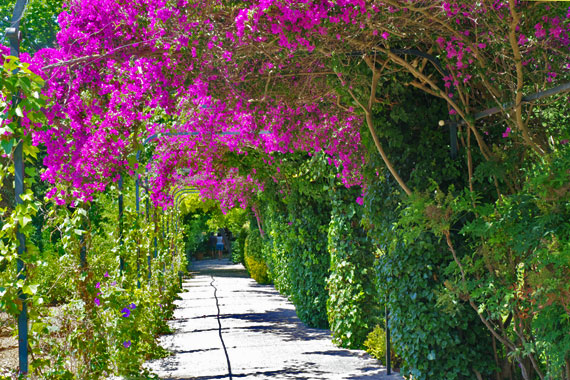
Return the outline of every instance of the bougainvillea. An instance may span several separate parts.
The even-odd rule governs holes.
[[[395,107],[389,95],[380,88],[390,79],[407,77],[405,85],[415,87],[447,104],[450,121],[440,123],[459,127],[458,139],[466,157],[469,190],[473,193],[478,172],[499,164],[506,168],[503,178],[489,176],[502,200],[501,187],[507,188],[510,196],[522,188],[523,176],[508,168],[509,151],[524,161],[547,156],[557,146],[567,144],[568,136],[557,135],[558,127],[544,126],[537,114],[547,105],[524,97],[568,82],[570,75],[570,9],[566,4],[508,0],[487,0],[470,3],[457,0],[380,0],[253,0],[244,2],[165,0],[69,0],[58,19],[61,28],[56,47],[20,57],[46,82],[42,92],[51,102],[44,108],[47,124],[34,117],[38,108],[14,107],[10,96],[0,95],[2,141],[11,141],[24,135],[47,148],[42,179],[53,185],[47,196],[62,205],[79,198],[88,200],[122,175],[148,175],[152,198],[159,206],[172,204],[172,187],[194,186],[206,197],[220,200],[222,207],[245,206],[254,195],[280,176],[279,154],[298,151],[326,153],[329,163],[342,168],[339,175],[346,185],[363,185],[359,170],[365,156],[361,144],[360,125],[364,124],[387,168],[406,195],[414,193],[385,151],[377,134],[383,129],[373,117],[379,109]],[[498,123],[478,123],[474,115],[493,106],[496,110],[489,119]],[[446,237],[451,253],[455,254],[448,227]],[[139,165],[136,158],[140,149],[147,160]],[[29,101],[35,92],[22,87]],[[6,63],[7,49],[2,47],[2,64]],[[481,214],[473,197],[473,214]],[[510,354],[516,345],[506,345]]]
[[[49,125],[32,127],[34,142],[48,147],[43,178],[54,185],[48,196],[62,203],[78,197],[87,199],[123,174],[143,173],[133,157],[143,140],[155,132],[197,134],[158,138],[152,170],[155,202],[169,204],[168,188],[180,181],[200,187],[208,197],[219,187],[227,188],[221,200],[229,206],[248,202],[242,190],[257,191],[266,179],[237,175],[222,161],[226,151],[246,155],[248,147],[263,150],[270,165],[272,152],[323,150],[330,155],[332,164],[343,166],[346,185],[360,184],[359,124],[363,116],[368,117],[373,106],[383,101],[374,94],[365,102],[347,78],[330,64],[339,55],[363,57],[373,74],[370,83],[374,91],[383,69],[405,69],[414,77],[411,84],[447,101],[450,113],[462,119],[484,155],[490,159],[494,154],[470,115],[479,109],[512,101],[515,107],[503,110],[520,140],[541,155],[547,144],[523,116],[522,96],[536,84],[552,86],[568,75],[569,13],[563,6],[501,1],[466,4],[457,1],[407,2],[393,0],[369,3],[362,1],[252,1],[238,6],[217,1],[188,1],[142,0],[131,2],[74,0],[67,2],[58,20],[62,29],[57,38],[58,48],[42,50],[32,58],[23,56],[46,81],[45,94],[53,101],[46,110]],[[397,52],[407,47],[437,54],[445,74],[437,81],[425,69],[427,61]],[[331,78],[353,95],[353,104],[342,104],[331,83]],[[175,171],[185,166],[185,176]]]

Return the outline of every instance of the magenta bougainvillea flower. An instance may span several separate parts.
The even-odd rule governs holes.
[[[211,0],[200,0],[191,7],[186,2],[95,0],[77,0],[68,3],[58,19],[57,49],[43,49],[32,57],[22,54],[22,60],[47,81],[42,93],[51,101],[45,109],[47,125],[36,125],[23,118],[34,144],[44,144],[46,151],[42,179],[52,185],[46,196],[61,205],[79,199],[88,201],[123,175],[132,175],[145,169],[153,172],[149,182],[152,201],[159,206],[172,206],[171,188],[179,186],[192,186],[199,189],[202,198],[219,200],[223,209],[251,206],[251,200],[265,188],[266,181],[275,181],[280,175],[278,155],[295,152],[326,154],[329,163],[339,169],[339,177],[346,186],[364,186],[361,171],[366,156],[361,141],[362,110],[350,103],[344,104],[332,88],[322,91],[319,73],[329,73],[331,54],[319,52],[351,49],[350,40],[362,40],[379,52],[394,46],[420,45],[433,50],[446,70],[441,93],[454,87],[454,96],[445,101],[461,102],[462,88],[481,88],[482,63],[494,56],[501,57],[494,52],[513,51],[503,33],[511,17],[507,1],[475,2],[440,0],[431,2],[420,18],[427,17],[433,21],[428,25],[446,25],[424,35],[410,32],[402,18],[413,17],[409,2],[402,0],[388,6],[380,1],[253,0],[239,3],[231,12]],[[533,82],[554,85],[566,77],[568,55],[541,55],[541,51],[567,51],[570,44],[570,14],[545,10],[535,16],[526,14],[525,23],[517,26],[516,37],[529,74],[547,73]],[[155,142],[152,161],[143,167],[132,158],[139,143],[154,134],[162,134]],[[244,173],[225,159],[230,156],[246,158],[254,149],[265,174],[253,171]],[[280,62],[243,53],[263,48],[265,43],[285,58]],[[509,78],[488,77],[486,84],[507,88]],[[490,93],[481,93],[481,104],[468,106],[473,110],[493,99]],[[349,77],[339,72],[340,86],[350,89]],[[457,115],[462,104],[450,105],[450,115]],[[314,55],[309,68],[303,60],[309,51]],[[285,94],[272,90],[287,87]],[[214,14],[219,7],[222,17]]]

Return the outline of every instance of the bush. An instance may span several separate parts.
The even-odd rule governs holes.
[[[424,232],[414,240],[408,240],[407,231],[399,231],[387,253],[380,257],[379,273],[386,281],[381,283],[382,292],[388,296],[388,305],[391,315],[390,321],[391,335],[395,347],[405,360],[402,370],[403,374],[410,374],[416,379],[472,379],[474,369],[487,376],[492,369],[492,342],[487,332],[479,322],[477,314],[463,301],[455,302],[452,308],[441,303],[441,295],[445,293],[446,269],[450,264],[450,260],[447,247],[432,234]]]
[[[311,327],[324,328],[328,327],[326,308],[326,303],[328,296],[326,288],[326,280],[329,274],[330,256],[327,250],[327,233],[330,220],[330,206],[326,201],[307,198],[294,191],[287,199],[287,203],[276,201],[268,203],[264,215],[264,225],[267,229],[268,238],[264,242],[264,255],[277,290],[283,294],[287,295],[295,306],[299,319]]]
[[[261,284],[267,284],[272,282],[268,272],[268,268],[262,255],[262,249],[263,241],[257,228],[253,228],[245,240],[244,257],[245,261],[245,265],[251,277],[257,282]]]
[[[361,348],[367,335],[378,321],[380,313],[372,246],[368,240],[365,232],[359,225],[361,217],[361,208],[355,201],[357,193],[343,189],[337,189],[335,197],[328,234],[328,248],[331,258],[331,271],[327,286],[329,295],[327,302],[327,311],[328,319],[333,335],[333,340],[336,344],[349,348]],[[345,194],[344,199],[339,194]]]
[[[330,256],[327,250],[327,238],[328,224],[330,220],[330,207],[326,202],[307,201],[299,197],[296,201],[289,204],[289,217],[291,221],[286,224],[287,230],[282,232],[286,235],[285,245],[281,248],[287,260],[286,268],[289,274],[291,294],[291,299],[295,306],[299,317],[303,322],[312,327],[327,328],[328,324],[326,309],[326,304],[328,297],[326,286],[330,265]]]
[[[236,237],[232,245],[232,254],[231,258],[233,263],[240,263],[246,266],[244,253],[245,251],[245,241],[249,233],[249,223],[245,223],[242,227],[235,235]]]
[[[367,352],[373,357],[380,361],[384,365],[386,365],[386,334],[384,329],[380,325],[376,325],[372,331],[367,335],[366,339],[363,344],[366,348],[366,352]],[[390,355],[390,359],[392,368],[399,369],[402,364],[402,358],[397,354],[392,345],[391,346]]]

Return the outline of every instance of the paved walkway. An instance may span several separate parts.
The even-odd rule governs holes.
[[[174,320],[170,323],[176,333],[161,337],[162,345],[174,353],[170,357],[147,363],[147,367],[164,379],[248,379],[303,379],[402,380],[399,375],[386,376],[385,368],[363,351],[340,349],[331,343],[330,331],[306,327],[297,317],[293,305],[270,285],[260,285],[248,277],[242,265],[235,265],[224,259],[193,262],[193,277],[185,281],[184,287],[187,291],[181,294],[182,299],[178,301]]]

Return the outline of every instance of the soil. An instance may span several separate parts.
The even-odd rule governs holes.
[[[4,376],[9,377],[17,371],[18,365],[18,340],[13,336],[14,324],[15,322],[12,316],[6,313],[0,312],[0,377]]]

